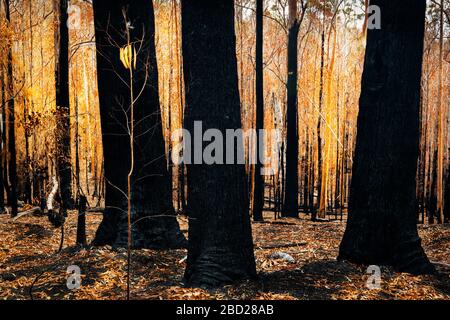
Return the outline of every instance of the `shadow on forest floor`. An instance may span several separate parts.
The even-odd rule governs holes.
[[[134,250],[132,254],[131,295],[133,299],[297,299],[314,300],[343,299],[450,299],[450,273],[448,252],[450,237],[448,226],[418,226],[419,233],[422,238],[424,248],[431,260],[436,262],[439,274],[431,276],[414,276],[394,272],[391,268],[381,267],[382,275],[381,289],[369,290],[366,284],[368,278],[367,267],[334,260],[338,253],[339,243],[345,228],[345,222],[331,221],[326,223],[312,222],[307,219],[266,219],[266,223],[252,223],[256,261],[259,278],[254,281],[243,281],[215,290],[206,290],[184,287],[182,281],[185,265],[186,250]],[[76,227],[76,215],[69,215],[66,231],[64,249],[58,254],[61,232],[51,227],[46,219],[29,216],[13,223],[8,217],[0,217],[0,299],[30,299],[29,291],[33,286],[33,299],[124,299],[126,295],[126,250],[112,250],[109,246],[100,248],[88,247],[83,249],[75,246]],[[75,264],[81,268],[82,286],[77,290],[70,290],[66,287],[68,276],[67,267]],[[87,216],[88,242],[92,239],[101,216]],[[294,261],[273,258],[273,253],[287,253]],[[187,231],[187,219],[180,219],[182,231]]]
[[[334,294],[338,293],[344,285],[348,284],[351,275],[355,276],[361,273],[351,267],[346,263],[333,260],[315,261],[305,265],[301,269],[289,270],[284,270],[271,273],[266,273],[261,275],[262,289],[267,292],[272,292],[282,294],[288,294],[297,299],[314,299],[325,300],[332,299]]]
[[[426,299],[434,298],[430,295],[421,297],[422,294],[428,291],[434,291],[443,296],[450,297],[450,284],[449,267],[444,270],[440,267],[438,274],[426,276],[415,276],[397,273],[388,267],[382,266],[381,289],[370,289],[366,286],[369,275],[366,271],[366,267],[333,260],[324,260],[308,263],[299,269],[278,271],[261,275],[261,289],[265,292],[271,292],[283,295],[289,295],[297,299],[319,300],[340,299],[403,299],[407,293],[409,298]],[[417,296],[413,296],[414,292]]]

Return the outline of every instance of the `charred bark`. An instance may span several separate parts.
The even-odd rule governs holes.
[[[244,164],[193,164],[187,166],[188,186],[189,246],[185,281],[188,286],[214,287],[237,280],[256,277],[256,273],[248,205],[249,201],[247,179]],[[225,129],[241,129],[241,121],[236,52],[236,42],[234,30],[234,0],[228,0],[217,2],[203,0],[199,1],[182,0],[182,22],[184,73],[186,93],[185,128],[193,133],[194,121],[202,121],[204,131],[213,128],[225,135]],[[243,152],[243,146],[235,146],[235,155],[238,148]]]
[[[4,76],[3,70],[2,70],[0,79],[1,85],[0,91],[1,95],[1,110],[0,108],[1,116],[1,121],[2,121],[0,129],[0,139],[1,137],[0,146],[0,214],[4,213],[5,204],[4,191],[5,190],[4,185],[5,185],[4,180],[4,161],[4,144],[3,137],[5,128],[3,124],[4,123],[5,113],[6,97],[5,77]],[[1,3],[0,6],[1,9]]]
[[[256,86],[255,90],[256,94],[256,128],[258,134],[264,127],[264,95],[263,88],[264,90],[263,81],[263,0],[256,0],[256,60],[255,58],[256,65]],[[257,162],[255,166],[254,175],[253,215],[253,219],[256,221],[263,221],[264,194],[265,189],[264,184],[264,179],[261,172],[262,166],[260,155],[264,153],[264,143],[262,135],[257,134],[257,140],[255,149]]]
[[[8,197],[8,201],[12,209],[11,213],[12,217],[16,217],[18,212],[17,193],[17,170],[16,155],[15,132],[15,114],[14,87],[13,64],[12,44],[10,44],[8,48],[7,65],[7,75],[8,85],[7,89],[8,97],[7,107],[8,131],[8,169],[10,185],[10,192]],[[11,24],[10,13],[10,4],[9,0],[4,0],[6,21]]]
[[[285,217],[293,217],[298,218],[298,213],[299,209],[298,202],[298,116],[297,118],[298,108],[297,86],[298,78],[298,59],[297,54],[298,36],[300,25],[297,15],[297,0],[289,0],[289,14],[288,49],[288,65],[287,88],[287,131],[286,154],[286,176],[284,200],[282,215]]]
[[[415,179],[419,149],[419,111],[425,11],[425,0],[409,1],[407,11],[403,0],[374,0],[370,3],[381,8],[381,30],[368,30],[368,35],[357,128],[358,130],[351,188],[348,224],[340,248],[339,258],[356,263],[390,265],[400,271],[415,274],[431,273],[435,270],[422,249],[416,223],[416,183]]]
[[[324,66],[325,44],[325,33],[322,29],[321,38],[321,54],[320,73],[319,96],[319,113],[317,127],[317,142],[318,164],[318,179],[317,190],[318,194],[317,199],[317,211],[315,208],[311,216],[311,220],[314,221],[317,219],[317,212],[318,210],[320,214],[320,200],[322,197],[322,186],[323,174],[322,170],[323,156],[322,147],[323,149],[323,142],[321,130],[322,130],[322,120],[324,88]],[[322,22],[322,28],[325,28],[324,22]]]
[[[155,46],[155,23],[152,2],[144,0],[134,1],[121,0],[112,2],[102,1],[94,1],[94,12],[97,52],[98,83],[104,154],[105,202],[106,209],[103,220],[97,231],[94,244],[105,245],[126,246],[128,237],[127,208],[127,176],[131,165],[130,148],[130,91],[128,70],[124,68],[119,58],[119,48],[127,45],[126,32],[126,23],[131,24],[130,32],[131,42],[135,45],[137,52],[137,63],[133,78],[134,95],[136,99],[134,106],[134,147],[135,169],[132,178],[132,247],[137,248],[178,248],[186,245],[186,241],[180,230],[172,203],[171,182],[167,167],[158,92],[158,75]]]
[[[61,198],[60,214],[64,215],[67,209],[73,208],[71,187],[72,181],[71,152],[70,125],[70,107],[69,84],[69,32],[67,24],[68,16],[67,10],[68,6],[67,0],[56,0],[54,4],[57,30],[55,30],[56,65],[55,74],[57,119],[56,138],[56,158],[58,172]]]
[[[87,200],[85,196],[81,195],[78,198],[78,211],[77,226],[77,230],[76,241],[77,245],[85,246],[87,244],[86,239],[86,212]]]

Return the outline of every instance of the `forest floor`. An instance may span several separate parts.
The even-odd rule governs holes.
[[[439,274],[431,276],[413,276],[396,272],[386,267],[381,267],[382,275],[381,289],[368,289],[366,285],[368,278],[367,267],[336,261],[339,245],[346,223],[338,221],[311,223],[304,214],[302,219],[291,219],[273,220],[272,214],[267,213],[265,223],[253,223],[253,232],[259,280],[243,282],[212,291],[184,287],[182,281],[185,263],[186,250],[159,251],[155,250],[134,250],[132,256],[132,299],[321,299],[450,299],[450,225],[418,226],[427,255],[435,264]],[[66,223],[64,249],[57,254],[60,242],[60,229],[53,229],[45,217],[25,216],[14,221],[6,215],[0,215],[0,299],[124,299],[126,295],[126,250],[113,250],[109,247],[75,248],[76,228],[76,213],[71,213]],[[72,265],[80,266],[82,282],[80,289],[70,290],[66,286],[68,275],[67,268]],[[92,240],[101,215],[89,214],[87,218],[88,240]],[[276,252],[288,253],[295,261],[287,261],[269,257]],[[187,235],[187,219],[179,218],[183,232]]]

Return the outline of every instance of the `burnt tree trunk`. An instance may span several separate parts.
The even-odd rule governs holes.
[[[78,214],[77,223],[76,244],[79,245],[84,246],[87,244],[86,239],[86,212],[87,200],[85,196],[81,194],[78,198]]]
[[[355,263],[389,265],[393,266],[399,271],[415,274],[432,273],[434,269],[422,249],[416,223],[416,183],[415,179],[419,146],[419,111],[425,11],[425,0],[409,1],[407,11],[403,0],[374,0],[370,3],[381,7],[381,30],[368,30],[368,35],[357,129],[358,129],[349,207],[349,217],[346,230],[340,248],[339,259],[348,260]]]
[[[4,179],[4,174],[3,176],[5,162],[4,161],[4,146],[3,135],[5,129],[4,124],[5,113],[6,97],[6,92],[5,79],[3,69],[0,74],[1,76],[0,80],[1,84],[1,90],[0,88],[1,98],[1,108],[0,110],[1,114],[0,135],[1,140],[0,141],[0,214],[4,213],[5,206],[4,187],[5,186]],[[0,4],[0,8],[2,8],[1,2]]]
[[[255,90],[256,94],[256,120],[257,140],[255,148],[256,158],[256,163],[254,173],[253,217],[254,221],[263,221],[264,194],[265,189],[264,186],[264,179],[261,171],[262,167],[261,157],[264,153],[264,137],[258,133],[264,128],[264,95],[263,88],[264,90],[263,81],[263,0],[256,0],[256,60],[255,58],[256,65],[256,86]]]
[[[127,176],[131,166],[130,130],[130,95],[129,72],[120,61],[119,48],[127,46],[126,23],[131,24],[130,39],[137,51],[137,63],[133,78],[134,96],[134,149],[135,169],[132,178],[131,198],[132,232],[132,247],[137,248],[178,248],[186,245],[186,241],[180,230],[172,203],[171,182],[167,167],[158,92],[158,75],[155,46],[155,28],[152,1],[145,0],[133,1],[120,0],[112,2],[102,1],[95,1],[93,5],[97,48],[98,83],[104,154],[105,204],[106,209],[102,222],[97,231],[94,244],[103,245],[126,246],[128,238],[127,203]]]
[[[67,12],[68,4],[68,0],[56,0],[54,6],[57,28],[55,31],[55,55],[56,63],[55,74],[56,96],[57,119],[56,136],[56,153],[57,171],[58,171],[61,201],[60,214],[64,215],[67,209],[72,208],[72,193],[71,189],[72,179],[70,133],[70,107],[69,84],[69,32],[67,24],[68,16]]]
[[[187,166],[188,184],[188,202],[187,211],[189,218],[189,247],[185,280],[189,286],[213,287],[245,278],[252,278],[256,276],[250,221],[248,210],[248,189],[245,164],[193,164]],[[184,73],[186,93],[185,126],[192,134],[195,121],[202,121],[203,130],[218,129],[225,137],[225,129],[241,129],[241,121],[236,52],[236,42],[234,30],[234,0],[227,0],[216,2],[203,0],[199,1],[182,0],[182,22]],[[243,145],[235,145],[234,149],[236,162],[236,151],[243,152]],[[224,141],[220,147],[225,148]]]
[[[2,129],[3,127],[1,138],[1,142],[3,146],[2,151],[1,158],[2,164],[2,172],[1,172],[3,183],[4,190],[6,194],[6,201],[4,201],[4,204],[10,204],[10,193],[11,195],[8,179],[8,154],[9,156],[7,140],[8,122],[7,94],[8,90],[6,76],[7,75],[3,74],[3,80],[4,92],[3,90],[4,97],[2,103]]]
[[[319,96],[319,113],[317,127],[317,142],[318,164],[318,179],[317,190],[318,194],[317,199],[317,211],[315,208],[311,216],[311,220],[314,221],[317,219],[317,212],[318,210],[320,214],[320,201],[322,193],[322,177],[323,173],[322,171],[323,155],[322,150],[323,146],[322,133],[321,134],[322,126],[323,98],[324,92],[323,93],[324,83],[324,66],[325,44],[325,30],[324,32],[325,25],[322,20],[322,27],[323,29],[321,35],[321,54],[320,73]]]
[[[17,171],[16,156],[15,133],[15,101],[13,67],[13,63],[12,44],[10,44],[8,48],[7,63],[7,78],[8,82],[7,93],[8,98],[7,102],[8,134],[8,169],[10,185],[10,192],[8,197],[8,201],[12,209],[11,213],[12,217],[17,216],[18,209],[17,196]],[[9,0],[4,0],[5,8],[5,17],[9,24],[11,23],[10,14],[10,4]]]
[[[298,129],[298,119],[297,115],[298,111],[297,83],[298,77],[298,58],[297,54],[298,40],[298,36],[300,25],[297,15],[297,0],[289,0],[289,20],[288,43],[288,66],[287,89],[287,131],[286,154],[286,176],[284,200],[282,211],[283,217],[293,217],[298,218]]]

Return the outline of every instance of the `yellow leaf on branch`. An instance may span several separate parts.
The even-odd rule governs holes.
[[[136,51],[133,45],[131,44],[130,44],[122,48],[120,48],[120,59],[122,63],[126,69],[130,69],[133,65],[133,69],[136,69],[137,62],[136,59],[137,56]]]

